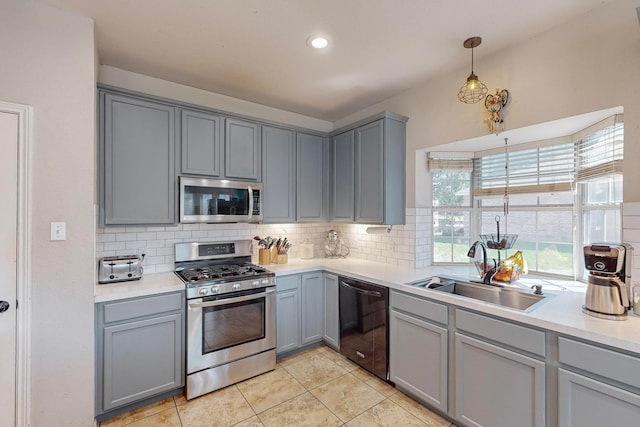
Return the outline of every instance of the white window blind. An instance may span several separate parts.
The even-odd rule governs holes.
[[[482,157],[475,160],[474,167],[476,174],[476,187],[473,194],[477,197],[502,196],[507,186],[509,194],[527,194],[571,191],[574,180],[575,160],[574,144],[570,143],[534,148],[491,155]]]
[[[606,122],[605,127],[581,138],[575,143],[576,171],[576,180],[579,182],[586,182],[594,179],[623,173],[624,129],[623,119],[622,115],[617,115],[613,119]]]
[[[531,194],[570,191],[574,188],[575,182],[583,182],[616,174],[622,174],[624,141],[623,115],[616,115],[600,122],[574,135],[573,142],[521,150],[510,150],[506,153],[492,154],[475,159],[476,185],[474,196],[479,197],[502,196],[507,186],[509,194]],[[505,162],[509,166],[505,169]]]
[[[456,157],[450,156],[445,153],[430,153],[427,157],[427,169],[431,172],[469,172],[473,171],[473,159],[469,158]]]

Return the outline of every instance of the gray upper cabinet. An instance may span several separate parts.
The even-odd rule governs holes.
[[[406,118],[389,112],[385,112],[332,132],[330,159],[331,163],[330,174],[330,213],[331,221],[394,225],[405,223],[406,187],[405,177],[406,173]]]
[[[355,131],[352,130],[333,137],[331,141],[331,157],[330,184],[331,188],[330,211],[330,221],[335,222],[354,222],[354,216],[355,188],[354,157]]]
[[[327,139],[319,136],[301,133],[297,133],[296,137],[297,164],[296,218],[298,222],[320,222],[325,220],[326,192],[327,187],[325,169],[327,153]]]
[[[181,169],[182,173],[189,174],[204,175],[214,177],[219,177],[222,175],[221,170],[221,121],[220,117],[212,114],[187,110],[182,110],[181,119],[182,136],[181,145],[182,150]]]
[[[296,192],[296,145],[294,132],[286,129],[263,125],[262,130],[262,167],[263,197],[262,201],[263,217],[263,223],[288,223],[296,221],[295,208]]]
[[[228,178],[257,181],[260,180],[260,159],[261,153],[259,129],[258,123],[234,119],[226,119],[225,124],[225,167],[224,176]]]
[[[128,96],[101,92],[100,97],[99,159],[100,223],[104,225],[149,224],[170,224],[175,222],[175,110],[172,106]]]
[[[181,389],[184,385],[185,368],[184,321],[184,292],[177,292],[97,304],[96,309],[96,360],[97,379],[96,386],[96,411],[98,415],[157,396],[163,397],[163,393]]]
[[[405,224],[405,161],[405,122],[389,118],[384,118],[357,128],[355,135],[355,220],[360,223],[383,224]]]

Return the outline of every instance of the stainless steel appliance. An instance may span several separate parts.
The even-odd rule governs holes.
[[[260,222],[263,217],[261,207],[262,183],[185,177],[180,177],[180,223],[189,223]]]
[[[133,255],[129,256],[113,256],[100,258],[98,264],[98,282],[102,284],[126,281],[138,280],[141,279],[143,272],[142,261],[142,257]]]
[[[633,248],[629,245],[624,243],[599,243],[585,246],[583,249],[585,261],[585,268],[589,271],[587,292],[585,298],[585,303],[582,308],[584,313],[601,318],[615,320],[626,320],[627,312],[632,307],[630,288],[631,261]]]
[[[176,274],[186,283],[187,313],[187,353],[186,357],[187,375],[186,398],[190,399],[274,369],[276,358],[275,274],[262,267],[251,264],[251,240],[243,241],[212,243],[179,243],[175,245],[176,255]]]
[[[388,305],[389,297],[388,288],[344,277],[339,277],[340,353],[383,380],[389,380],[388,361]]]

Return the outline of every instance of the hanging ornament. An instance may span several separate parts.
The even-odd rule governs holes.
[[[485,107],[489,112],[490,116],[487,120],[490,132],[497,134],[504,129],[503,110],[510,98],[508,90],[504,89],[503,90],[497,89],[494,95],[489,94],[485,97]]]

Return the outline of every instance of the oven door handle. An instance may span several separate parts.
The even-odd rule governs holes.
[[[233,303],[245,301],[258,298],[263,297],[275,292],[275,289],[269,289],[264,292],[237,297],[233,297],[214,301],[202,302],[188,303],[189,308],[201,308],[218,306]]]
[[[382,295],[380,292],[361,289],[348,284],[342,280],[341,285],[353,290],[358,293],[370,296],[377,297],[381,297]]]

